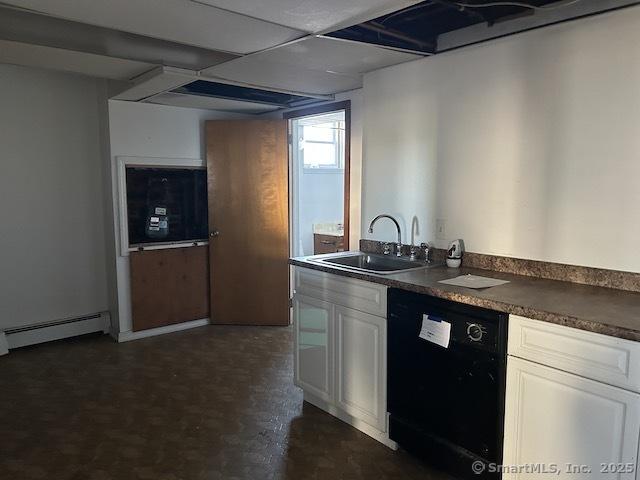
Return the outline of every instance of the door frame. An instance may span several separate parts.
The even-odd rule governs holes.
[[[345,113],[345,141],[344,146],[345,150],[344,167],[343,219],[344,237],[344,244],[346,249],[350,250],[350,196],[351,184],[350,186],[351,172],[351,100],[345,100],[336,102],[326,103],[319,105],[287,111],[283,113],[283,119],[288,120],[289,156],[290,211],[289,220],[290,225],[289,228],[290,235],[292,231],[291,224],[293,211],[295,207],[293,200],[294,189],[292,188],[292,163],[293,157],[292,153],[291,120],[311,116],[343,110]],[[293,252],[292,246],[293,236],[292,234],[290,240],[290,252]]]

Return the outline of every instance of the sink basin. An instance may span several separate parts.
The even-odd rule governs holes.
[[[329,257],[325,256],[313,260],[320,262],[333,264],[345,268],[361,271],[382,274],[390,274],[422,269],[431,268],[438,265],[432,264],[426,264],[420,261],[413,261],[392,256],[362,253],[353,253],[349,254],[343,254]]]

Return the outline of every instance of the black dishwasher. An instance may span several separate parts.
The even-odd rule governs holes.
[[[388,300],[388,400],[390,438],[406,450],[419,456],[438,468],[460,478],[495,479],[500,477],[489,464],[500,464],[502,459],[507,319],[509,315],[397,289],[389,289]],[[431,326],[438,329],[445,327],[448,334],[443,337],[436,337],[439,344],[433,343],[425,332]],[[446,336],[447,346],[442,342]]]

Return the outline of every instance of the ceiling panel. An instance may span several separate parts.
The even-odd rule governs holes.
[[[328,30],[339,25],[353,25],[417,3],[421,0],[277,0],[191,0],[198,3],[206,4],[253,17],[267,20],[276,23],[312,33]]]
[[[0,39],[59,48],[151,63],[195,70],[199,70],[238,57],[235,55],[130,33],[29,12],[9,7],[0,7]]]
[[[362,73],[392,65],[417,59],[421,56],[377,47],[329,38],[312,37],[292,43],[282,47],[240,58],[209,68],[201,72],[204,75],[275,88],[286,89],[304,93],[327,94],[358,88],[362,85]]]
[[[4,63],[37,67],[77,73],[103,78],[119,80],[128,80],[141,74],[153,68],[153,65],[141,62],[114,58],[88,53],[71,51],[55,48],[4,40],[0,40],[0,63]]]
[[[363,43],[349,42],[327,37],[313,37],[255,55],[276,62],[287,63],[305,68],[350,75],[357,75],[388,66],[418,59],[422,56],[379,47]]]
[[[355,89],[362,86],[362,80],[360,76],[342,75],[315,70],[305,69],[298,66],[285,63],[275,63],[269,60],[251,57],[246,57],[241,59],[231,61],[226,64],[225,68],[218,69],[214,67],[203,72],[203,80],[207,75],[214,81],[218,79],[247,83],[263,87],[280,89],[303,95],[308,94],[317,94],[326,95],[337,92]]]
[[[45,0],[5,0],[4,3],[71,20],[201,47],[230,52],[244,54],[275,46],[302,36],[300,31],[188,0]]]
[[[276,110],[280,107],[269,105],[235,100],[175,93],[168,92],[145,100],[146,102],[167,105],[189,108],[198,108],[241,113],[254,114],[267,112]]]

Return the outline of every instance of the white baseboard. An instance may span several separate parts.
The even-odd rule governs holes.
[[[5,330],[2,334],[5,343],[8,350],[31,345],[42,343],[98,332],[108,333],[110,325],[110,314],[107,312],[100,312],[99,314],[91,315],[84,317],[64,319],[59,321],[14,328]],[[0,339],[0,352],[2,352],[2,342]]]
[[[5,333],[4,332],[0,332],[0,356],[5,355],[9,353],[9,349],[8,344]]]
[[[383,432],[363,421],[350,415],[333,405],[305,391],[303,396],[304,400],[345,422],[393,450],[397,450],[398,446],[396,442],[390,439],[387,432]]]
[[[117,338],[119,343],[165,334],[208,325],[211,323],[209,318],[196,320],[145,330],[135,332],[131,331],[119,332]]]

